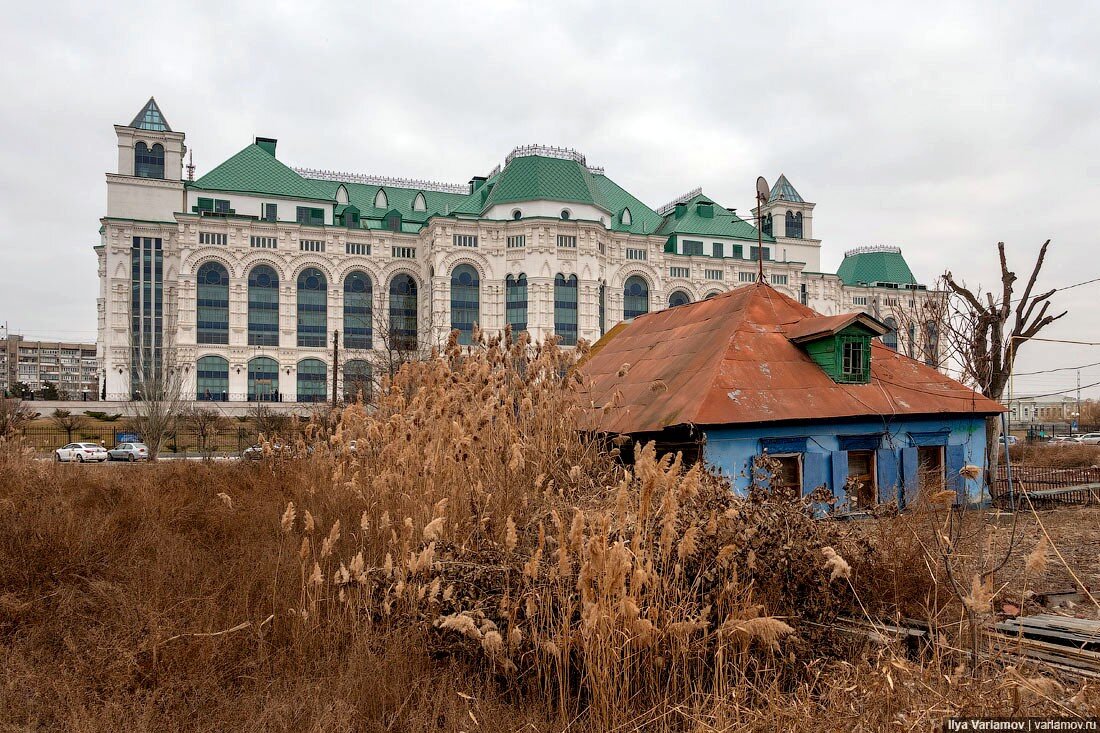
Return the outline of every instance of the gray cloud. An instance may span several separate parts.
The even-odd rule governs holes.
[[[1,319],[27,334],[94,338],[97,283],[93,250],[105,201],[104,173],[117,165],[112,123],[125,123],[153,93],[175,129],[185,131],[201,174],[261,134],[280,138],[280,157],[293,164],[461,182],[494,166],[516,143],[539,142],[577,146],[619,182],[654,206],[698,184],[725,205],[749,208],[755,176],[786,174],[806,197],[817,202],[815,229],[825,242],[823,264],[833,269],[847,247],[875,243],[900,244],[918,277],[929,282],[947,267],[975,282],[994,283],[997,239],[1007,240],[1013,263],[1026,267],[1043,238],[1054,239],[1043,283],[1058,286],[1100,275],[1094,240],[1100,141],[1100,57],[1091,34],[1100,21],[1096,4],[967,3],[935,4],[887,3],[714,5],[651,3],[360,3],[319,7],[301,3],[197,3],[190,6],[121,2],[101,7],[72,2],[10,8],[0,34],[5,102],[0,112]],[[1071,314],[1048,333],[1053,337],[1100,342],[1100,319],[1094,318],[1097,284],[1058,295]],[[1096,348],[1032,344],[1021,361],[1020,371],[1100,361]],[[1018,391],[1054,391],[1074,384],[1072,372],[1020,379]],[[1100,381],[1100,367],[1083,371],[1083,382]]]

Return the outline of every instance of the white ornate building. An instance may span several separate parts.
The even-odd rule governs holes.
[[[128,125],[117,125],[118,171],[107,174],[108,202],[97,248],[100,280],[98,357],[108,399],[130,399],[137,391],[137,363],[154,363],[162,345],[172,344],[189,393],[199,400],[313,402],[332,397],[332,337],[339,332],[338,392],[349,392],[371,363],[365,356],[384,347],[442,343],[453,327],[468,341],[474,322],[484,331],[527,330],[535,340],[555,334],[567,345],[582,339],[594,341],[617,322],[646,312],[708,297],[757,278],[757,228],[695,189],[655,209],[640,201],[573,150],[535,146],[517,147],[492,171],[459,185],[291,168],[277,159],[275,139],[260,138],[194,181],[184,176],[185,134],[173,131],[152,98]],[[782,175],[762,209],[765,278],[774,287],[826,314],[865,308],[891,325],[892,311],[919,306],[930,292],[913,277],[897,248],[875,247],[849,251],[838,274],[820,272],[821,240],[814,237],[813,203],[806,202]],[[903,330],[893,340],[923,356],[926,338]]]

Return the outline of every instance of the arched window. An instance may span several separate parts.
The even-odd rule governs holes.
[[[327,281],[323,273],[318,268],[306,268],[299,275],[297,281],[297,346],[302,347],[322,347],[326,346],[327,322]]]
[[[266,265],[257,265],[249,272],[248,281],[248,344],[255,346],[279,346],[279,284],[278,277],[274,269]]]
[[[297,364],[297,402],[324,402],[327,397],[327,367],[325,363],[317,359],[304,359]]]
[[[704,296],[704,300],[712,299],[713,298],[719,294],[719,292],[715,291],[713,291],[708,293]]]
[[[802,212],[796,213],[787,210],[785,217],[785,236],[793,238],[802,238]]]
[[[623,226],[630,226],[632,223],[632,216],[629,208],[624,208],[621,214],[620,220]]]
[[[522,217],[522,213],[520,209],[517,209],[513,210],[512,215],[513,220],[520,220]]]
[[[197,311],[196,315],[197,344],[228,344],[229,279],[227,269],[219,262],[212,261],[204,264],[199,268],[197,275]]]
[[[348,403],[359,401],[369,401],[372,395],[372,367],[366,360],[348,360],[343,367],[343,391],[344,401]]]
[[[563,209],[560,214],[561,220],[568,220],[571,216],[571,212],[567,209]]]
[[[135,147],[135,176],[139,177],[164,179],[164,147],[160,144],[155,144],[150,148],[143,142],[138,142]]]
[[[578,281],[576,275],[571,275],[567,278],[560,273],[555,277],[554,298],[554,328],[560,344],[570,346],[576,345],[578,333]]]
[[[470,344],[472,340],[473,327],[479,320],[479,279],[477,271],[470,265],[463,264],[457,266],[452,270],[450,303],[451,313],[451,329],[459,331],[458,340],[460,344]]]
[[[383,188],[380,188],[377,192],[373,203],[375,208],[388,208],[388,198]]]
[[[768,235],[772,235],[772,216],[770,213],[762,217],[762,232]]]
[[[509,274],[506,278],[506,314],[507,322],[511,327],[514,335],[527,330],[528,314],[527,277],[523,272],[517,278]]]
[[[689,294],[681,290],[676,290],[669,296],[669,307],[671,308],[687,304],[691,302],[691,298]]]
[[[264,402],[271,401],[279,401],[278,363],[271,357],[256,357],[249,361],[247,369],[248,385],[248,400]]]
[[[415,197],[413,203],[412,207],[414,211],[426,211],[427,208],[426,203],[426,198],[422,192],[418,192]]]
[[[892,317],[887,317],[884,321],[884,325],[888,327],[889,331],[882,336],[882,343],[889,348],[896,351],[898,346],[897,321]]]
[[[391,279],[389,289],[389,313],[390,347],[400,351],[408,351],[415,350],[417,346],[418,308],[417,282],[409,274],[399,273]]]
[[[938,331],[937,324],[933,321],[929,321],[924,324],[924,344],[925,364],[929,366],[937,366],[938,362]]]
[[[227,359],[219,356],[210,355],[198,359],[196,365],[196,400],[209,401],[228,401],[228,395],[229,365]]]
[[[349,197],[348,192],[345,186],[342,184],[337,188],[335,199],[338,204],[349,204]]]
[[[642,277],[636,275],[628,278],[625,283],[624,290],[624,319],[630,319],[648,313],[649,309],[648,284]]]
[[[353,271],[346,276],[344,282],[343,323],[343,346],[348,349],[372,349],[372,306],[373,288],[369,275],[360,271]]]

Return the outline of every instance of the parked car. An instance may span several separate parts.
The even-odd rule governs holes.
[[[108,456],[110,460],[125,460],[131,462],[142,460],[148,460],[149,456],[147,446],[142,443],[121,443],[107,452]]]
[[[1078,438],[1078,442],[1086,444],[1091,444],[1095,445],[1100,444],[1100,433],[1093,432],[1095,433],[1089,433],[1082,435]]]
[[[80,462],[90,461],[99,462],[108,460],[108,453],[101,445],[94,443],[71,443],[55,450],[55,461],[60,462],[69,462],[73,461]]]
[[[1008,446],[1014,446],[1018,444],[1018,438],[1013,435],[1007,435],[1004,439]]]
[[[263,444],[255,444],[245,449],[242,453],[242,457],[246,459],[255,460],[260,460],[265,456]],[[290,449],[278,443],[272,443],[270,446],[271,455],[287,457],[290,453]]]
[[[1047,441],[1047,445],[1074,445],[1079,443],[1078,439],[1072,436],[1054,436]]]

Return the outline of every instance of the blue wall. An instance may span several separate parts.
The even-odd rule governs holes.
[[[880,502],[897,498],[903,507],[917,485],[917,445],[944,445],[947,485],[959,493],[960,503],[982,503],[989,499],[982,480],[968,480],[957,475],[961,466],[971,464],[985,469],[985,425],[983,417],[958,417],[885,419],[870,421],[779,426],[755,425],[706,429],[705,461],[729,479],[738,493],[747,492],[751,476],[752,459],[766,448],[769,453],[802,453],[803,495],[821,485],[827,486],[837,498],[838,508],[846,501],[844,486],[847,476],[847,450],[872,448],[876,450],[877,478]]]

